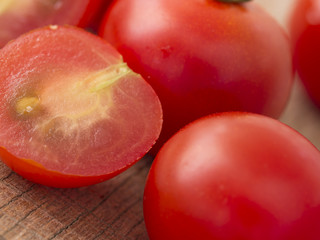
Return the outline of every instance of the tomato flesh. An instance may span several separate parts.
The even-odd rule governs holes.
[[[164,239],[241,240],[299,240],[303,239],[314,240],[319,239],[320,233],[320,153],[309,141],[292,129],[276,120],[260,115],[241,113],[225,113],[215,115],[193,122],[175,135],[165,144],[156,157],[151,167],[146,183],[144,197],[144,213],[146,226],[151,240]]]
[[[162,120],[162,114],[160,102],[153,90],[140,76],[132,71],[123,61],[121,55],[108,44],[97,37],[79,29],[67,27],[50,26],[27,34],[7,45],[0,53],[1,64],[0,77],[0,136],[1,156],[5,162],[18,172],[26,171],[20,168],[20,159],[26,165],[36,166],[51,172],[55,172],[61,175],[97,178],[97,180],[106,179],[127,168],[138,160],[149,150],[156,140],[160,132]],[[58,180],[46,185],[64,186],[69,184]],[[36,179],[32,176],[24,176],[37,182],[48,182],[42,177]],[[33,175],[31,170],[27,175]],[[16,158],[11,159],[10,154]]]

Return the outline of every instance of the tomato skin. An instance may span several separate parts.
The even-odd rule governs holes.
[[[89,176],[77,175],[65,174],[47,169],[33,161],[28,159],[24,159],[18,158],[10,153],[4,148],[0,147],[0,159],[16,173],[33,182],[52,187],[59,188],[73,188],[86,186],[96,184],[108,180],[129,168],[130,166],[124,168],[107,175]]]
[[[205,0],[192,0],[182,3],[178,0],[151,0],[147,2],[143,0],[116,0],[110,7],[100,29],[100,35],[116,47],[130,67],[140,74],[153,86],[161,101],[164,113],[164,126],[157,144],[157,150],[169,137],[186,124],[200,117],[217,112],[236,110],[254,112],[276,117],[280,115],[286,104],[291,89],[293,78],[292,59],[288,37],[274,20],[253,3],[239,4],[229,4]]]
[[[94,184],[111,178],[130,167],[145,155],[153,145],[160,134],[162,121],[162,113],[160,101],[150,85],[124,63],[120,54],[109,44],[99,37],[79,28],[68,26],[49,26],[31,31],[6,45],[0,52],[0,92],[0,159],[16,172],[29,180],[49,186],[56,187],[76,187]]]
[[[88,5],[84,14],[77,25],[79,27],[85,28],[89,28],[94,31],[98,31],[99,26],[102,19],[106,11],[110,4],[111,4],[112,0],[93,0],[89,1]]]
[[[54,24],[65,25],[63,24],[73,25],[85,28],[86,27],[97,28],[97,21],[100,21],[102,12],[108,5],[111,1],[103,0],[69,0],[47,1],[41,1],[31,0],[25,1],[15,0],[11,0],[12,4],[8,5],[7,9],[2,10],[0,5],[0,48],[4,46],[9,41],[16,38],[22,34],[36,28],[42,27],[50,24]]]
[[[92,23],[94,21],[96,21],[96,17],[95,15],[99,12],[100,15],[100,10],[104,10],[104,7],[102,7],[102,4],[109,4],[109,1],[103,0],[98,0],[92,1],[94,0],[89,0],[86,8],[81,18],[77,24],[77,26],[85,28],[86,27]]]
[[[146,183],[143,202],[146,227],[151,240],[169,239],[262,240],[299,240],[303,239],[314,240],[319,239],[320,235],[320,153],[311,143],[294,130],[271,118],[261,115],[242,113],[221,113],[195,121],[177,133],[165,144],[156,157],[151,167]]]
[[[309,96],[316,106],[320,107],[320,71],[319,67],[320,55],[320,49],[319,45],[320,39],[320,7],[318,1],[308,0],[299,0],[295,7],[290,20],[290,30],[293,44],[294,56],[294,63],[300,78]]]

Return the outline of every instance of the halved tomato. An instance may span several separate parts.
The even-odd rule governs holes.
[[[96,16],[102,8],[106,1],[102,0],[44,0],[0,0],[0,47],[2,47],[9,41],[30,30],[51,24],[67,24],[85,27],[91,24],[91,22],[96,20]]]
[[[162,112],[159,99],[153,90],[140,75],[136,74],[124,63],[120,54],[106,42],[98,37],[83,30],[73,27],[49,26],[31,32],[6,45],[0,52],[0,158],[12,169],[26,178],[38,183],[56,187],[76,187],[101,182],[123,171],[140,159],[151,147],[155,142],[159,135],[162,123]]]

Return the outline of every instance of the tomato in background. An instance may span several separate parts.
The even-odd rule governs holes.
[[[186,1],[174,0],[115,0],[107,12],[100,29],[100,35],[116,47],[133,70],[139,73],[152,85],[159,97],[164,111],[164,120],[163,129],[156,146],[151,150],[155,153],[168,138],[186,124],[200,117],[217,112],[236,110],[253,112],[278,117],[286,105],[291,90],[293,79],[292,59],[288,37],[278,23],[253,2],[243,3],[224,3],[213,0],[190,0]]]
[[[75,25],[81,27],[88,27],[86,26],[94,27],[99,16],[96,14],[102,14],[100,9],[104,9],[111,0],[42,0],[0,0],[0,48],[4,46],[9,41],[16,38],[20,35],[33,29],[51,24],[56,24],[65,25],[63,24]]]
[[[150,85],[124,63],[120,54],[110,45],[100,38],[81,29],[73,27],[63,27],[57,25],[35,30],[16,39],[0,50],[0,158],[11,168],[19,174],[32,181],[54,187],[77,187],[101,182],[114,176],[131,166],[147,153],[158,137],[160,133],[162,121],[162,112],[159,99]]]
[[[320,61],[320,2],[316,0],[299,0],[291,16],[290,29],[291,32],[294,50],[294,63],[300,78],[305,87],[306,90],[313,102],[320,108],[320,69],[319,65]]]
[[[80,22],[77,26],[84,28],[87,28],[95,33],[98,31],[100,25],[105,13],[112,2],[112,0],[99,0],[93,1],[93,0],[89,3],[91,4],[89,9],[87,10],[87,14],[85,14],[82,18]]]
[[[167,142],[157,155],[151,167],[146,183],[144,197],[144,215],[147,230],[151,240],[175,240],[179,239],[224,240],[318,240],[320,235],[320,152],[305,138],[297,132],[277,120],[261,115],[242,113],[225,113],[218,114],[195,121],[180,131]]]

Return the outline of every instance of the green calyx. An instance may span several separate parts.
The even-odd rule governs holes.
[[[217,1],[225,3],[241,3],[250,1],[252,0],[217,0]]]

